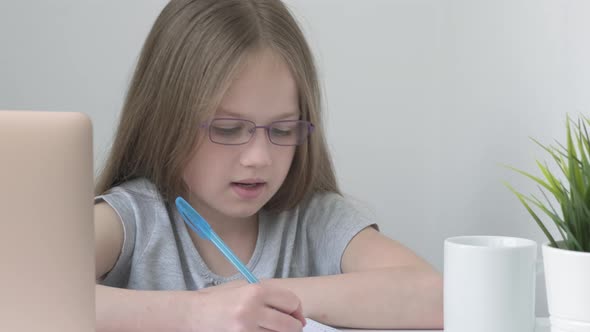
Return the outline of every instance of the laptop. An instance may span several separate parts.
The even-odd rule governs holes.
[[[23,332],[92,332],[95,327],[95,298],[93,201],[93,172],[92,127],[89,118],[81,113],[33,111],[0,111],[0,331]]]

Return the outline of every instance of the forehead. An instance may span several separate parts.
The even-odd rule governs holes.
[[[298,115],[299,110],[297,85],[289,67],[282,57],[270,50],[267,49],[250,54],[232,81],[222,100],[215,116],[227,115],[232,116],[237,116],[259,121],[276,118],[287,114]]]

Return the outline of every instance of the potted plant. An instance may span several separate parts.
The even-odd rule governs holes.
[[[534,195],[524,195],[508,185],[547,237],[548,241],[542,245],[542,249],[549,314],[553,331],[590,331],[590,138],[587,128],[590,123],[589,119],[581,117],[575,122],[567,116],[566,122],[567,135],[565,145],[558,142],[556,146],[544,145],[533,139],[533,141],[545,150],[557,168],[552,172],[547,163],[536,162],[542,176],[538,177],[524,171],[511,167],[511,169],[531,179],[539,185],[543,197],[543,201]],[[562,239],[556,241],[537,212],[555,225]],[[553,205],[550,198],[555,202]]]

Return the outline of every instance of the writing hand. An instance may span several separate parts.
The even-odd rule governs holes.
[[[305,323],[299,298],[291,291],[262,283],[254,284],[248,284],[244,281],[236,281],[230,283],[201,290],[194,303],[195,321],[195,330],[228,332],[239,331],[273,331],[282,332],[301,331]]]

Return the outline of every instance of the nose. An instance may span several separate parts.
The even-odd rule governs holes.
[[[245,145],[240,157],[240,162],[243,167],[253,167],[258,168],[272,165],[271,151],[272,147],[272,143],[269,140],[265,128],[255,128],[258,129],[262,129],[262,132],[255,131],[250,141]]]

